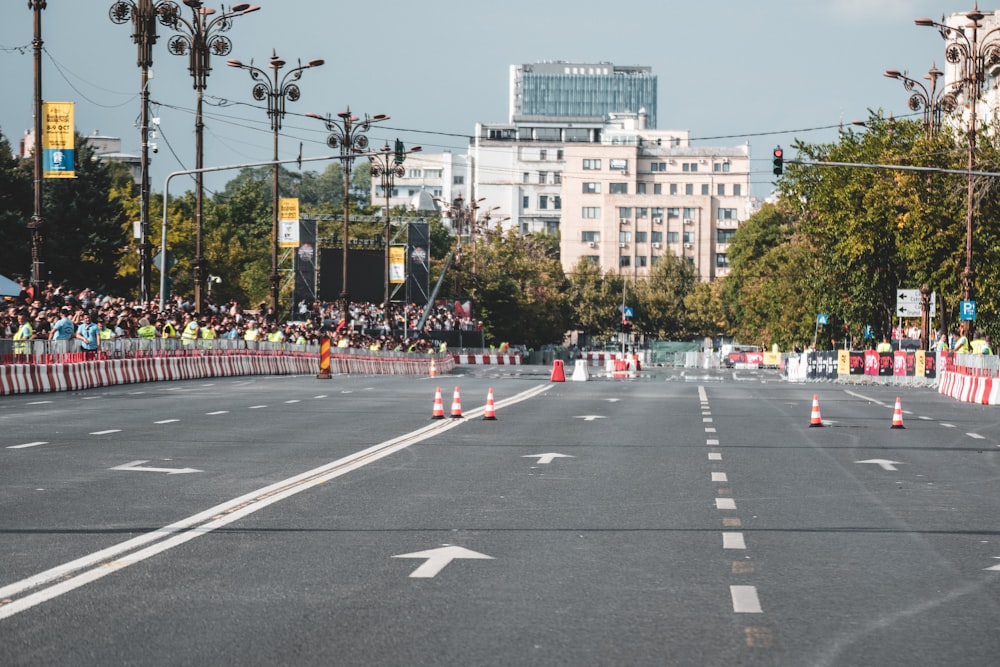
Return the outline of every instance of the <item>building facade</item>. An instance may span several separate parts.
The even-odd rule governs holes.
[[[562,173],[561,257],[564,269],[570,273],[581,258],[598,264],[605,273],[610,271],[633,277],[645,276],[660,257],[669,253],[692,262],[700,279],[707,282],[728,274],[727,246],[739,226],[754,210],[750,194],[750,153],[748,145],[733,147],[691,147],[688,132],[647,129],[638,114],[613,114],[602,131],[600,143],[566,145],[563,155],[565,167]]]
[[[402,207],[418,212],[439,212],[442,207],[441,202],[450,202],[459,197],[467,198],[469,177],[468,166],[468,155],[456,154],[449,152],[435,154],[418,152],[407,155],[403,164],[405,172],[403,176],[395,176],[389,199],[389,208]],[[371,200],[374,206],[385,207],[386,195],[379,178],[372,178]]]

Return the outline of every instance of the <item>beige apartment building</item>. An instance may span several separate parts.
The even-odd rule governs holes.
[[[749,145],[730,147],[691,147],[688,132],[646,129],[643,113],[610,114],[597,143],[564,144],[564,167],[561,177],[561,256],[564,270],[570,272],[582,257],[599,265],[604,273],[611,271],[634,277],[645,276],[659,258],[670,253],[692,262],[702,281],[711,281],[728,273],[727,247],[738,226],[752,214]]]

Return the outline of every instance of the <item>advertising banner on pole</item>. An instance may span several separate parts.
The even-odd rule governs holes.
[[[402,245],[390,246],[390,260],[389,264],[390,276],[390,283],[395,284],[401,284],[405,282],[406,276],[406,246]]]
[[[298,198],[281,198],[279,201],[279,213],[278,217],[279,227],[279,231],[278,246],[284,248],[297,248],[300,242],[299,231],[300,231],[299,216],[299,202]]]
[[[43,161],[43,178],[75,178],[74,102],[43,102],[43,132],[41,142]]]

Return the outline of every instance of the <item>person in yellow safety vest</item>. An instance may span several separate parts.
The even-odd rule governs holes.
[[[139,328],[137,332],[138,337],[144,339],[151,339],[156,337],[156,329],[146,317],[140,319],[139,324]]]
[[[110,328],[105,320],[101,320],[100,325],[100,331],[99,335],[101,339],[106,340],[112,339],[116,337],[114,330]]]
[[[509,344],[506,342],[502,342],[499,347],[499,353],[502,354],[506,354],[509,348]]]
[[[276,343],[280,343],[284,341],[284,335],[282,331],[276,327],[277,326],[273,324],[269,326],[271,330],[268,332],[266,338],[268,342]]]
[[[939,336],[934,348],[934,351],[939,352],[946,352],[949,350],[949,346],[947,336],[943,331]]]
[[[247,328],[245,332],[243,337],[245,341],[255,341],[259,340],[260,334],[255,320],[249,320],[247,324]]]
[[[961,335],[957,337],[955,341],[954,348],[955,352],[958,353],[964,354],[969,352],[969,346],[968,339],[963,332]]]
[[[202,339],[209,340],[216,338],[216,333],[214,329],[210,326],[205,326],[203,322],[200,326],[200,335]]]
[[[178,336],[174,318],[168,318],[163,325],[161,335],[163,339],[176,339]]]
[[[882,341],[876,346],[876,351],[879,353],[892,353],[892,347],[890,342],[887,337],[883,337]]]
[[[439,352],[442,354],[446,354],[447,352],[448,345],[446,341],[442,340],[439,345]]]
[[[985,337],[983,349],[981,354],[988,355],[993,355],[991,335],[986,335]]]
[[[32,339],[34,333],[27,314],[23,312],[18,312],[18,328],[13,337],[13,341],[27,341]],[[27,351],[27,342],[14,343],[14,354],[25,354]]]
[[[987,344],[984,335],[981,331],[977,331],[974,338],[970,343],[971,352],[974,354],[980,355],[984,354],[983,350]]]
[[[182,343],[185,345],[189,345],[199,337],[200,329],[197,320],[190,315],[186,316],[187,321],[184,326],[181,335]]]

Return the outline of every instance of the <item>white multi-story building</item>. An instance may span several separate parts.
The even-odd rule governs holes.
[[[403,165],[405,171],[404,175],[395,177],[389,199],[389,207],[404,207],[419,212],[441,211],[442,207],[441,202],[451,202],[460,197],[467,199],[469,194],[467,184],[469,180],[468,165],[468,155],[456,154],[449,152],[433,154],[420,152],[406,155]],[[374,206],[385,206],[385,193],[379,178],[372,178],[371,200]]]
[[[569,273],[582,257],[601,266],[603,272],[613,271],[633,277],[644,276],[659,258],[669,252],[693,263],[701,280],[708,281],[728,274],[727,245],[738,227],[752,212],[749,146],[725,147],[691,147],[687,131],[650,130],[640,114],[613,114],[602,130],[600,143],[566,144],[563,155],[565,167],[562,174],[561,257],[564,269]]]

